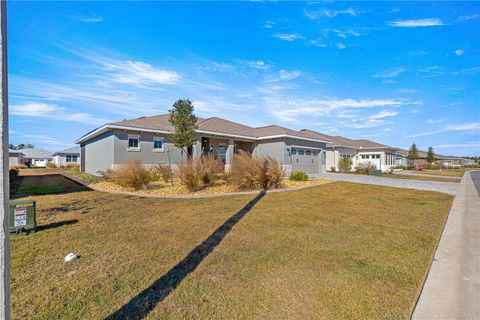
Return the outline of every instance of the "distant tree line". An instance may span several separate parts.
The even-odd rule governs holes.
[[[9,144],[9,148],[13,150],[21,150],[27,148],[32,148],[36,147],[32,144],[25,144],[21,143],[16,146],[13,144]]]

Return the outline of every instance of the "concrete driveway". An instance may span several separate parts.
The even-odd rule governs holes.
[[[394,187],[414,189],[420,190],[435,191],[456,195],[460,183],[448,182],[427,181],[419,180],[413,180],[390,178],[371,176],[353,174],[331,173],[323,173],[316,175],[316,177],[325,178],[335,181],[344,181],[360,183]]]
[[[428,275],[421,294],[413,314],[413,319],[480,319],[480,171],[465,172],[460,185],[459,190],[450,212]]]

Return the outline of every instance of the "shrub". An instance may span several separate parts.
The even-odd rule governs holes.
[[[100,176],[101,180],[112,182],[114,181],[114,171],[110,169],[108,169],[103,171],[101,170],[97,171],[98,175]]]
[[[150,172],[142,166],[139,160],[131,160],[121,167],[113,172],[113,180],[118,184],[127,187],[131,187],[137,189],[146,189],[152,179]]]
[[[162,164],[161,164],[154,166],[151,170],[152,174],[152,178],[155,180],[160,180],[161,178],[164,182],[169,183],[173,177],[173,173],[168,165]]]
[[[73,171],[80,171],[80,165],[78,163],[72,162],[70,162],[65,165],[66,170],[67,169]]]
[[[276,189],[282,187],[282,182],[284,178],[285,173],[283,169],[278,160],[271,158],[266,158],[264,161],[265,174],[264,175],[264,189]]]
[[[352,161],[350,158],[344,157],[346,158],[341,158],[338,163],[339,167],[339,171],[344,173],[349,172],[351,171],[352,167]]]
[[[57,165],[54,163],[51,162],[47,163],[47,168],[57,168]]]
[[[187,189],[191,191],[195,191],[200,190],[203,186],[203,174],[201,165],[200,161],[196,161],[191,159],[189,159],[183,163],[179,165],[179,173],[181,178],[181,182]]]
[[[280,187],[284,176],[284,172],[281,166],[277,160],[270,158],[256,158],[252,157],[247,153],[241,150],[239,154],[235,155],[233,161],[230,176],[230,182],[239,190],[253,190],[262,188],[264,189]]]
[[[299,171],[293,171],[290,175],[289,180],[296,181],[306,181],[310,178],[309,177],[305,172]]]
[[[355,169],[356,173],[364,175],[369,175],[371,171],[376,169],[376,166],[370,162],[366,162],[368,163],[359,163]]]
[[[395,166],[391,169],[395,169],[408,170],[408,167],[403,165],[397,165]]]
[[[19,175],[19,170],[15,168],[9,170],[9,182],[10,196],[11,196],[17,193],[22,185],[23,177]]]
[[[200,168],[202,177],[202,181],[205,185],[209,185],[214,183],[218,179],[219,175],[223,173],[224,169],[223,164],[210,155],[202,156],[199,161],[200,161]]]

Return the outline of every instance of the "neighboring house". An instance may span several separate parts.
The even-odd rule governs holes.
[[[219,160],[225,165],[225,169],[229,171],[232,161],[233,155],[241,150],[251,153],[257,156],[267,156],[278,160],[286,172],[297,171],[302,171],[313,174],[325,171],[325,153],[327,140],[321,139],[305,132],[293,130],[275,125],[255,128],[213,116],[207,119],[198,119],[196,143],[185,152],[196,159],[205,154],[210,154]],[[174,131],[167,115],[145,117],[106,124],[88,133],[76,141],[81,146],[81,170],[93,174],[109,169],[114,169],[130,160],[138,159],[143,164],[147,166],[171,163],[175,165],[180,163],[187,157],[179,148],[175,147],[170,136]]]
[[[467,159],[462,158],[453,156],[447,156],[443,155],[435,154],[435,161],[433,164],[437,166],[450,167],[458,167],[466,165]],[[427,166],[431,164],[426,161],[427,156],[427,152],[419,150],[417,152],[418,157],[414,161],[414,165],[419,166]],[[406,160],[408,164],[408,150],[404,149],[398,149],[398,153],[402,155]]]
[[[326,161],[327,170],[331,171],[339,169],[339,161],[343,158],[349,158],[352,162],[352,170],[361,163],[372,163],[378,169],[385,171],[389,171],[392,167],[396,165],[396,149],[373,141],[361,139],[362,140],[354,140],[339,136],[329,136],[321,133],[306,129],[301,132],[305,132],[322,139],[330,140],[332,142],[327,144]]]
[[[53,153],[53,163],[54,163],[59,167],[64,166],[71,163],[76,163],[80,164],[80,146],[76,146],[71,148],[63,150]]]
[[[45,167],[47,166],[49,162],[53,161],[53,157],[50,151],[40,148],[24,148],[26,149],[21,149],[22,154],[23,152],[24,158],[24,164],[28,165],[30,167]]]
[[[22,165],[24,164],[23,153],[20,151],[22,150],[17,150],[9,149],[9,165],[11,166],[15,166]]]

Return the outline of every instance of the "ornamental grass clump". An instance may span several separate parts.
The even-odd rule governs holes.
[[[118,184],[125,187],[130,187],[136,189],[147,189],[152,179],[152,176],[149,170],[142,166],[139,160],[132,160],[123,165],[118,169],[114,170],[112,176],[113,181]]]
[[[233,161],[230,176],[230,182],[236,189],[241,190],[271,189],[281,187],[284,176],[284,172],[281,166],[277,160],[270,158],[261,158],[253,157],[246,152],[240,150],[239,154],[235,155]]]
[[[204,185],[212,185],[220,176],[220,175],[224,173],[224,167],[222,163],[210,155],[206,155],[201,157],[199,161],[200,163],[199,165],[202,172],[202,181]]]
[[[170,183],[173,176],[173,174],[171,168],[167,165],[163,164],[160,164],[153,166],[151,170],[153,180],[162,180],[167,183]]]
[[[203,175],[201,166],[199,161],[191,160],[193,159],[189,159],[184,162],[178,166],[178,173],[180,177],[181,183],[190,191],[197,191],[203,188]]]
[[[376,169],[376,166],[370,162],[366,162],[368,163],[361,163],[356,166],[355,171],[357,174],[368,175],[370,174],[370,172]]]

